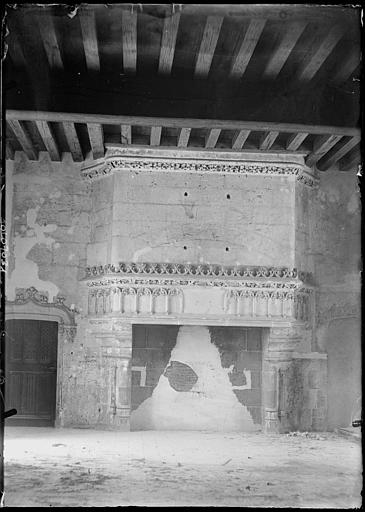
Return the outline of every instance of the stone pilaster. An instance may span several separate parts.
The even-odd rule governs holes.
[[[292,326],[290,327],[274,327],[270,329],[269,336],[264,348],[262,381],[263,391],[264,427],[265,432],[272,433],[285,431],[288,427],[288,411],[283,408],[282,391],[282,383],[283,375],[293,362],[293,353],[300,341],[300,333]]]

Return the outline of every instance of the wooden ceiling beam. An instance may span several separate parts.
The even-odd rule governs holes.
[[[80,22],[83,40],[84,51],[86,60],[87,69],[90,71],[100,71],[100,62],[98,45],[96,27],[95,16],[95,12],[91,10],[87,9],[81,9],[79,15]]]
[[[36,125],[45,146],[50,156],[52,161],[61,161],[60,151],[59,151],[54,135],[48,122],[44,121],[37,120]]]
[[[151,128],[150,141],[150,145],[153,146],[158,146],[160,145],[161,137],[162,127],[158,126],[155,126]]]
[[[360,151],[356,151],[347,158],[346,157],[343,159],[339,161],[339,170],[345,172],[356,170],[359,172],[358,167],[362,165],[361,162],[361,156]]]
[[[359,51],[353,51],[345,59],[341,61],[341,65],[333,78],[333,83],[338,84],[342,83],[347,80],[360,64],[360,56]]]
[[[310,81],[316,74],[325,61],[329,56],[337,44],[344,34],[344,30],[343,26],[335,25],[329,31],[326,36],[308,62],[305,62],[299,70],[297,76],[300,81]]]
[[[262,150],[266,151],[270,149],[274,143],[279,134],[279,131],[271,131],[266,133],[262,136],[262,137],[259,144],[259,149]]]
[[[49,15],[45,13],[41,16],[37,17],[38,25],[50,68],[54,70],[54,68],[62,70],[64,67],[60,49],[57,38],[53,18]]]
[[[290,136],[286,144],[286,150],[290,151],[294,151],[298,149],[305,139],[305,138],[310,134],[306,132],[304,133],[296,133]]]
[[[298,124],[266,122],[244,121],[213,119],[186,118],[133,116],[62,112],[38,111],[31,111],[7,109],[5,115],[7,121],[12,120],[30,121],[41,120],[53,122],[94,123],[99,123],[105,125],[125,125],[146,126],[150,127],[155,126],[160,126],[170,128],[180,128],[199,129],[214,128],[224,130],[239,130],[260,131],[264,132],[271,131],[275,131],[292,134],[297,133],[306,133],[314,135],[320,135],[327,134],[343,136],[359,136],[361,133],[358,128],[353,128],[333,126],[325,126]]]
[[[306,164],[310,167],[312,166],[322,158],[343,136],[337,135],[325,135],[317,138],[314,143],[313,150],[306,159]]]
[[[123,69],[126,74],[135,74],[137,67],[137,12],[129,12],[124,10],[122,14],[122,35],[123,57]]]
[[[121,127],[121,143],[126,145],[130,145],[132,142],[132,136],[131,125],[129,124],[122,124]]]
[[[188,145],[190,135],[191,131],[191,128],[181,128],[178,138],[178,144],[177,142],[178,147],[187,147]]]
[[[81,147],[75,127],[73,122],[64,121],[62,124],[66,138],[72,157],[75,162],[79,162],[84,160],[83,153]]]
[[[200,78],[204,78],[208,76],[211,65],[218,40],[223,20],[223,16],[208,16],[205,27],[196,63],[195,68],[195,77]]]
[[[251,20],[246,32],[242,43],[237,54],[234,58],[231,69],[230,74],[231,78],[235,78],[238,79],[242,77],[246,70],[266,23],[266,20],[262,19],[255,20]]]
[[[37,160],[38,156],[38,152],[34,146],[32,141],[21,122],[17,120],[9,120],[8,123],[15,136],[22,147],[27,156],[31,160]]]
[[[104,137],[103,132],[102,125],[98,123],[87,123],[87,126],[89,137],[91,147],[94,160],[100,158],[104,156]]]
[[[340,147],[330,155],[327,156],[320,160],[318,166],[319,170],[324,171],[328,169],[336,163],[351,151],[354,147],[358,145],[361,139],[360,137],[352,137],[344,140]]]
[[[221,132],[221,129],[216,129],[212,128],[214,129],[209,130],[208,135],[207,133],[205,144],[205,148],[213,148],[215,147],[218,140],[219,136]]]
[[[172,66],[174,57],[176,41],[179,26],[180,18],[180,11],[178,13],[165,17],[163,27],[161,45],[158,72],[163,75],[170,75]]]
[[[307,24],[305,21],[299,21],[286,24],[283,27],[283,33],[279,44],[270,58],[266,66],[264,73],[264,77],[274,79],[278,75],[285,64]]]
[[[250,130],[239,130],[234,136],[232,140],[232,149],[240,149],[242,148],[250,133],[251,133]]]

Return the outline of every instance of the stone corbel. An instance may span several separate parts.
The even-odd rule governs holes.
[[[73,343],[75,338],[76,332],[76,326],[69,325],[65,325],[62,321],[62,323],[59,323],[59,335],[63,338],[63,342],[66,343]]]

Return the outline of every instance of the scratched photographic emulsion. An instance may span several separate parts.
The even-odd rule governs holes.
[[[1,340],[1,507],[152,507],[355,508],[361,506],[362,472],[361,443],[361,122],[360,99],[362,10],[357,5],[238,4],[12,3],[2,7],[2,51],[1,298],[2,315]]]

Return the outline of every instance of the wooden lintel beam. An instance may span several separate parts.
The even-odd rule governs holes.
[[[53,133],[51,127],[47,121],[41,121],[36,121],[36,125],[45,146],[49,154],[52,161],[61,161],[60,151],[59,150]]]
[[[180,18],[180,13],[178,13],[168,16],[164,19],[164,23],[162,35],[158,73],[165,75],[169,75],[172,67],[175,50],[176,40],[179,26]]]
[[[290,55],[297,42],[304,30],[307,24],[304,20],[283,25],[284,31],[280,43],[274,51],[267,64],[264,72],[264,76],[272,79],[276,77],[280,72]]]
[[[132,136],[131,125],[127,125],[123,124],[122,126],[121,124],[121,143],[124,144],[130,145],[132,141]]]
[[[129,12],[124,10],[122,14],[122,34],[123,56],[123,68],[125,73],[130,74],[135,74],[137,66],[137,12]]]
[[[91,147],[94,160],[95,159],[102,158],[104,155],[104,141],[102,125],[101,124],[87,123],[87,126],[89,137]]]
[[[224,18],[221,16],[208,16],[205,27],[195,67],[195,77],[200,78],[204,78],[208,76],[221,28]]]
[[[286,145],[286,150],[289,151],[296,151],[301,145],[305,139],[309,134],[307,133],[295,133],[288,138]]]
[[[79,16],[80,21],[83,40],[84,50],[86,61],[87,67],[89,71],[100,71],[100,62],[98,46],[96,27],[95,18],[95,11],[89,10],[81,9]]]
[[[153,146],[160,146],[162,128],[160,127],[153,127],[151,128],[150,141],[150,145]]]
[[[213,148],[215,147],[219,137],[221,130],[219,129],[210,129],[206,137],[205,148]]]
[[[237,79],[242,77],[245,72],[248,65],[253,54],[262,32],[265,26],[266,20],[262,19],[256,20],[251,20],[246,32],[242,43],[238,52],[233,61],[231,69],[230,76]]]
[[[340,147],[330,155],[325,157],[320,161],[318,166],[319,170],[324,171],[328,169],[346,155],[357,145],[358,145],[360,141],[360,137],[353,137],[346,140],[344,140]]]
[[[53,18],[46,13],[42,13],[42,16],[37,16],[38,24],[40,31],[41,36],[46,53],[49,65],[51,69],[63,69],[63,63],[60,48],[58,43],[54,25]]]
[[[30,160],[37,160],[38,156],[38,152],[34,146],[32,141],[22,124],[17,120],[9,120],[8,123],[13,132],[23,149],[26,154]]]
[[[306,159],[306,164],[310,167],[320,160],[342,137],[337,135],[324,135],[317,138],[314,143],[313,150]]]
[[[79,162],[84,160],[83,154],[75,127],[74,123],[70,122],[63,122],[63,127],[66,138],[72,157],[75,162]]]
[[[160,117],[155,117],[103,114],[74,113],[66,112],[35,111],[6,109],[5,114],[7,120],[15,120],[28,121],[43,120],[53,122],[94,123],[99,123],[105,125],[128,125],[150,127],[155,126],[159,126],[171,128],[183,128],[198,129],[215,128],[223,130],[240,130],[259,131],[263,132],[270,131],[277,131],[290,134],[297,133],[306,133],[314,135],[319,135],[328,134],[346,136],[358,136],[362,134],[358,128],[285,123],[243,121],[212,119]]]
[[[298,79],[301,81],[309,81],[313,78],[330,54],[344,34],[344,30],[342,26],[334,25],[328,32],[326,36],[318,48],[315,52],[311,57],[308,62],[304,62],[303,66],[299,69],[298,74]]]
[[[191,131],[191,128],[181,128],[178,138],[178,147],[187,147],[188,145],[190,135]]]
[[[250,130],[239,130],[234,136],[232,142],[232,149],[241,149],[246,141],[250,133]]]
[[[279,134],[279,132],[277,131],[271,131],[266,133],[262,136],[262,137],[259,144],[259,149],[265,151],[269,150],[271,148]]]

